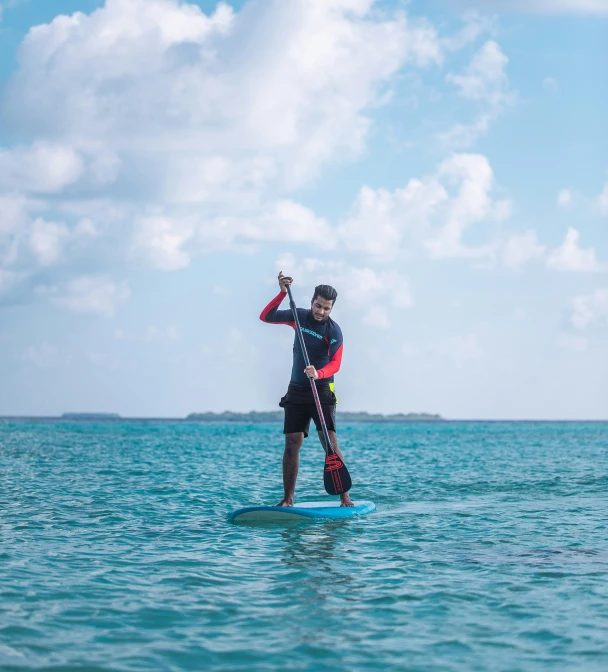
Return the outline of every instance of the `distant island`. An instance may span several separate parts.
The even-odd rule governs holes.
[[[71,412],[67,413],[62,413],[62,419],[79,420],[114,420],[121,419],[120,415],[116,413],[97,413],[75,412]]]
[[[283,411],[252,411],[248,413],[240,413],[229,411],[225,411],[221,413],[206,412],[202,413],[190,413],[185,420],[208,422],[242,422],[255,423],[282,422],[284,416]],[[395,423],[429,421],[444,421],[440,415],[424,413],[392,414],[388,415],[378,414],[371,414],[367,412],[337,412],[337,419],[342,422],[364,422],[377,423],[382,422]]]

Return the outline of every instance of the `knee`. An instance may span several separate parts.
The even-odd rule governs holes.
[[[304,437],[303,433],[298,433],[287,434],[285,437],[285,450],[289,452],[298,452],[303,442]]]

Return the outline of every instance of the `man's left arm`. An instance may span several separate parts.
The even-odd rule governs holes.
[[[336,323],[332,334],[329,349],[330,360],[327,365],[317,371],[319,379],[329,378],[336,374],[340,370],[343,350],[343,338],[342,333],[338,325]]]

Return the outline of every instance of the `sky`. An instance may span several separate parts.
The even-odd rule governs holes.
[[[157,0],[0,0],[0,415],[58,415],[64,412],[112,412],[131,417],[182,417],[192,412],[276,410],[288,383],[294,334],[290,327],[262,324],[258,314],[278,292],[277,272],[293,276],[296,304],[307,307],[316,284],[332,284],[339,293],[332,315],[344,333],[344,359],[335,383],[340,410],[388,413],[429,412],[453,419],[608,419],[608,0],[245,0],[230,2]]]

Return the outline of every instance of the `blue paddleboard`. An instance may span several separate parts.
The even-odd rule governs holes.
[[[229,514],[228,521],[235,523],[284,523],[302,522],[308,519],[340,519],[363,515],[375,511],[375,503],[368,501],[357,501],[353,507],[341,507],[339,501],[325,501],[323,502],[304,502],[290,507],[268,506],[252,506],[239,509]]]

